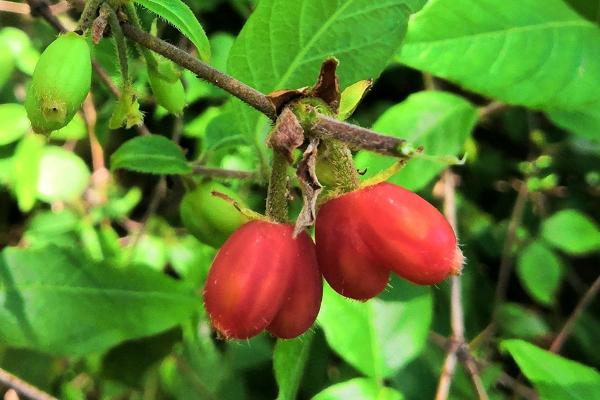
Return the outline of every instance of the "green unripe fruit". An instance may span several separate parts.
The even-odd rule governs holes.
[[[72,32],[60,36],[46,48],[40,57],[34,71],[31,84],[27,92],[25,106],[34,131],[45,134],[63,127],[67,125],[80,107],[90,89],[92,71],[90,49],[84,37]]]
[[[185,93],[183,85],[178,76],[174,74],[173,68],[170,62],[162,61],[158,65],[155,71],[152,67],[148,69],[148,74],[150,86],[157,102],[171,113],[178,116],[182,114],[183,109],[185,106]]]
[[[235,230],[248,221],[231,203],[221,198],[212,195],[213,191],[222,193],[228,196],[243,207],[245,207],[240,197],[234,192],[228,188],[217,182],[212,181],[200,184],[193,190],[186,193],[182,200],[180,207],[180,215],[183,223],[189,231],[192,234],[201,241],[214,247],[219,248]]]

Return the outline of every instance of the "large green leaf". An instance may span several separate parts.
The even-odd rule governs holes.
[[[373,125],[373,130],[404,139],[416,145],[423,145],[427,155],[436,156],[456,156],[463,150],[464,144],[471,132],[477,119],[476,109],[466,100],[461,97],[448,93],[436,91],[414,93],[404,101],[388,109]],[[406,166],[390,180],[411,190],[419,190],[429,182],[448,165],[441,161],[422,159],[416,159],[408,162]],[[393,164],[396,159],[364,151],[357,154],[356,163],[358,169],[366,169],[365,177],[370,177]]]
[[[314,331],[309,331],[300,337],[292,340],[278,340],[275,346],[273,357],[273,366],[279,390],[277,400],[292,400],[296,398],[296,394],[302,377],[314,334]]]
[[[534,241],[526,247],[519,253],[517,261],[517,273],[522,286],[535,300],[545,305],[553,305],[556,299],[556,293],[559,288],[563,274],[563,267],[559,257],[541,241]]]
[[[0,343],[11,346],[30,348],[54,354],[78,355],[103,350],[125,340],[151,335],[165,330],[189,318],[195,309],[201,307],[201,301],[192,290],[157,272],[145,269],[117,269],[109,265],[93,263],[74,250],[51,246],[37,249],[6,248],[0,259]]]
[[[378,77],[400,45],[405,33],[408,17],[411,11],[420,7],[422,1],[396,0],[385,0],[374,2],[370,0],[302,0],[298,1],[276,0],[261,0],[237,38],[229,54],[228,71],[236,78],[265,93],[278,89],[303,87],[315,83],[321,63],[330,56],[335,56],[340,62],[338,73],[342,88],[359,80]],[[248,136],[258,144],[266,130],[265,119],[242,103],[237,103],[240,131]]]
[[[187,163],[185,158],[181,150],[175,143],[164,137],[159,135],[150,135],[133,138],[120,146],[111,156],[111,169],[123,168],[139,172],[159,174],[186,174],[191,172],[191,168]]]
[[[589,89],[600,85],[600,28],[582,17],[560,0],[466,0],[458,2],[453,0],[432,0],[411,20],[405,44],[397,59],[410,66],[456,82],[466,88],[509,103],[544,109],[576,110],[585,109],[590,103],[600,100],[600,92]]]
[[[542,222],[541,234],[544,239],[553,246],[570,254],[577,255],[600,250],[600,229],[590,218],[578,211],[573,209],[568,209],[557,212]]]
[[[364,303],[346,299],[332,290],[329,286],[325,285],[323,302],[318,320],[325,333],[327,341],[331,348],[350,364],[366,375],[377,379],[381,379],[392,375],[418,355],[425,344],[432,318],[432,297],[428,288],[417,287],[398,280],[394,285],[393,292],[405,293],[405,298],[387,301],[377,298]]]
[[[320,392],[311,399],[314,400],[344,400],[349,399],[372,400],[399,400],[404,399],[402,395],[394,389],[382,386],[376,380],[365,378],[356,378],[348,381],[336,384],[329,387]]]
[[[583,400],[595,399],[600,397],[600,374],[594,369],[551,353],[522,340],[506,340],[501,343],[501,348],[509,352],[515,360],[523,373],[533,384],[542,399]]]
[[[189,7],[182,0],[135,0],[135,2],[148,9],[166,20],[174,26],[190,40],[196,47],[200,57],[203,61],[208,62],[211,54],[209,41],[204,30]]]

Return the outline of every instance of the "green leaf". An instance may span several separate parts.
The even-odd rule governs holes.
[[[0,146],[14,142],[26,134],[30,127],[30,123],[24,106],[20,104],[10,103],[5,104],[0,104]]]
[[[554,247],[572,255],[579,255],[600,250],[600,230],[590,218],[578,211],[573,209],[558,211],[542,223],[541,232],[542,237]]]
[[[574,111],[557,109],[548,109],[546,113],[550,120],[558,126],[572,133],[591,140],[600,140],[600,102],[598,102]]]
[[[60,355],[79,355],[105,350],[125,340],[152,335],[170,328],[189,318],[196,308],[201,307],[201,301],[192,290],[159,273],[149,270],[140,270],[135,268],[117,269],[110,265],[94,263],[86,259],[75,250],[50,246],[38,249],[5,248],[0,259],[0,343],[15,347],[23,347]]]
[[[83,193],[88,185],[90,178],[90,172],[86,164],[79,156],[60,147],[54,146],[48,146],[43,151],[39,167],[40,171],[37,186],[38,198],[47,202],[74,200],[80,197]]]
[[[508,103],[523,105],[533,108],[571,110],[585,109],[589,103],[600,101],[600,92],[589,89],[597,86],[600,81],[600,28],[580,16],[561,0],[508,0],[500,2],[493,0],[467,0],[459,2],[451,0],[432,0],[411,20],[405,45],[397,58],[400,62],[459,84],[466,88]]]
[[[407,283],[398,281],[394,286],[394,291],[401,292],[405,290],[413,295],[401,301],[386,301],[376,298],[364,303],[346,299],[332,290],[329,286],[325,284],[323,301],[318,321],[324,331],[329,346],[351,365],[366,375],[378,379],[391,376],[418,355],[425,345],[432,317],[432,297],[428,288],[417,288]]]
[[[542,399],[583,400],[594,399],[600,397],[600,374],[594,369],[584,365],[551,353],[522,340],[506,340],[501,343],[501,349],[509,352],[516,362],[523,373],[533,384]]]
[[[209,63],[211,54],[209,41],[203,28],[196,18],[191,9],[181,0],[136,0],[134,1],[166,20],[176,28],[183,34],[196,46],[200,58],[204,61]]]
[[[411,8],[418,8],[420,1],[386,0],[374,2],[370,0],[306,0],[298,1],[276,0],[261,0],[238,36],[229,55],[228,72],[237,78],[264,93],[286,88],[298,88],[315,84],[321,64],[327,57],[335,56],[340,62],[338,70],[341,88],[360,80],[378,77],[402,42]],[[240,131],[261,149],[262,140],[267,130],[266,119],[240,102],[237,103]]]
[[[554,305],[556,298],[556,293],[559,289],[563,274],[563,268],[562,263],[559,257],[541,241],[534,241],[522,250],[519,255],[517,261],[517,274],[523,288],[527,291],[530,296],[540,303],[546,305]]]
[[[188,164],[181,150],[174,142],[160,135],[149,135],[134,138],[122,144],[111,156],[111,168],[114,169],[122,168],[144,173],[163,174],[186,174],[191,172],[191,168]]]
[[[300,337],[292,340],[278,340],[275,346],[273,357],[273,366],[279,390],[277,400],[294,400],[302,377],[314,335],[314,331],[309,331]]]
[[[465,142],[471,133],[477,119],[476,109],[467,100],[453,94],[437,91],[416,92],[404,101],[388,109],[373,125],[373,130],[404,139],[415,145],[423,145],[425,154],[432,156],[456,156],[463,150]],[[446,167],[447,163],[442,161],[423,159],[412,159],[402,170],[389,180],[411,190],[419,190],[426,185]],[[356,164],[358,169],[366,169],[365,178],[370,177],[393,164],[397,159],[363,151],[356,156]]]
[[[16,149],[12,164],[13,172],[11,184],[17,198],[19,209],[24,212],[31,210],[36,201],[38,180],[40,171],[39,167],[42,156],[45,143],[43,139],[39,136],[31,133],[21,140]]]
[[[542,336],[548,333],[550,329],[544,320],[535,312],[527,309],[516,303],[505,303],[500,308],[498,312],[498,324],[505,338],[506,337],[513,337],[531,339]]]
[[[320,392],[311,399],[314,400],[344,400],[349,399],[372,400],[402,400],[403,396],[394,389],[382,386],[372,379],[364,378],[357,378],[333,385]]]
[[[367,92],[372,86],[372,80],[361,80],[345,88],[341,94],[338,116],[338,119],[345,120],[350,117]]]

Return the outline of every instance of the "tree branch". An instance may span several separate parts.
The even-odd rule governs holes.
[[[462,306],[461,291],[461,280],[460,276],[451,276],[451,302],[450,307],[452,336],[440,377],[438,383],[438,387],[435,400],[445,400],[448,396],[455,369],[459,356],[470,376],[474,387],[479,399],[488,399],[487,393],[479,375],[478,368],[470,354],[468,346],[465,342],[464,331],[464,314]],[[442,179],[444,191],[444,214],[455,232],[457,232],[456,213],[455,190],[457,182],[457,177],[452,173],[450,169],[444,171]]]
[[[196,174],[211,177],[221,178],[242,179],[257,178],[258,174],[254,172],[250,171],[244,171],[232,170],[217,168],[208,167],[201,165],[193,165],[193,173]]]
[[[155,37],[150,34],[139,29],[128,23],[123,23],[122,26],[124,34],[131,39],[141,45],[154,51],[171,60],[177,64],[193,72],[199,77],[214,85],[219,87],[245,102],[273,120],[277,117],[274,105],[271,102],[264,94],[224,73],[221,72],[186,52],[171,44]]]
[[[499,270],[498,281],[495,294],[494,307],[492,322],[495,322],[499,307],[506,297],[506,292],[508,285],[512,268],[512,248],[516,239],[516,232],[521,223],[523,216],[528,195],[528,190],[526,182],[522,180],[519,189],[511,215],[502,251],[501,260]]]
[[[29,383],[24,381],[16,376],[5,370],[0,367],[0,383],[1,383],[13,389],[19,393],[31,399],[36,400],[57,400],[56,398],[34,386]]]
[[[600,274],[582,297],[566,322],[549,347],[549,351],[558,353],[574,327],[575,323],[581,314],[593,299],[600,289]]]
[[[312,130],[317,136],[327,139],[333,138],[341,141],[352,147],[363,149],[404,159],[410,158],[415,149],[412,149],[405,140],[393,137],[382,135],[369,129],[365,128],[342,121],[320,114],[312,125]]]

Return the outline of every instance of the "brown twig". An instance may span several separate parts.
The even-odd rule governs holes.
[[[599,275],[582,297],[569,317],[566,322],[549,347],[549,351],[558,353],[574,327],[575,323],[581,314],[597,294],[600,289],[600,275]]]
[[[512,249],[517,236],[517,230],[521,223],[523,216],[528,196],[528,190],[526,182],[521,182],[509,222],[505,239],[501,255],[501,260],[499,269],[498,282],[496,288],[493,313],[492,322],[496,321],[497,314],[499,307],[505,299],[513,263],[512,256]]]
[[[30,14],[30,8],[27,4],[19,3],[12,1],[10,1],[0,0],[0,12],[6,12],[20,14]]]
[[[131,39],[139,44],[156,52],[173,61],[177,64],[193,72],[199,77],[225,90],[274,120],[276,116],[275,108],[265,95],[251,87],[219,71],[188,53],[169,43],[155,37],[150,34],[139,29],[128,23],[123,23],[122,26],[124,34]]]
[[[242,179],[247,179],[258,178],[258,174],[256,172],[248,171],[244,171],[232,170],[217,168],[208,167],[201,165],[193,165],[193,173],[196,174],[211,177],[221,178]]]
[[[484,120],[488,119],[500,112],[505,110],[510,106],[505,103],[500,102],[496,101],[493,101],[488,104],[484,106],[479,108],[478,113],[479,111],[479,119]]]
[[[407,143],[404,139],[382,135],[369,129],[365,128],[332,118],[320,114],[312,125],[312,130],[317,136],[327,139],[333,138],[341,141],[352,147],[364,149],[382,154],[393,156],[403,159],[410,158],[410,154],[405,150]]]
[[[452,336],[439,380],[435,400],[443,400],[447,399],[459,355],[463,355],[460,359],[465,366],[470,376],[479,399],[487,399],[488,397],[483,384],[481,380],[477,366],[472,358],[464,337],[464,315],[462,306],[461,291],[461,280],[460,276],[452,276],[451,281],[451,302],[450,307]],[[457,233],[456,220],[456,213],[455,190],[457,182],[457,178],[449,168],[443,174],[442,180],[444,191],[444,214],[453,228]]]
[[[501,370],[498,380],[498,383],[503,386],[528,399],[538,399],[537,393],[532,389],[524,385],[514,378]],[[469,347],[462,347],[457,351],[458,359],[464,359],[469,358],[476,368],[481,369],[485,368],[487,363],[480,360],[475,359],[471,353]],[[429,341],[441,348],[446,349],[450,346],[451,340],[435,332],[431,331],[428,337]]]
[[[106,202],[108,197],[107,190],[110,177],[110,174],[105,165],[104,151],[96,135],[96,129],[97,113],[96,108],[93,102],[92,93],[90,92],[83,104],[82,108],[87,129],[92,161],[93,174],[92,175],[93,189],[90,193],[94,193],[92,204],[102,204]]]
[[[36,387],[12,374],[4,369],[0,368],[0,383],[1,383],[13,389],[24,396],[34,400],[56,400],[56,398],[49,394]]]

